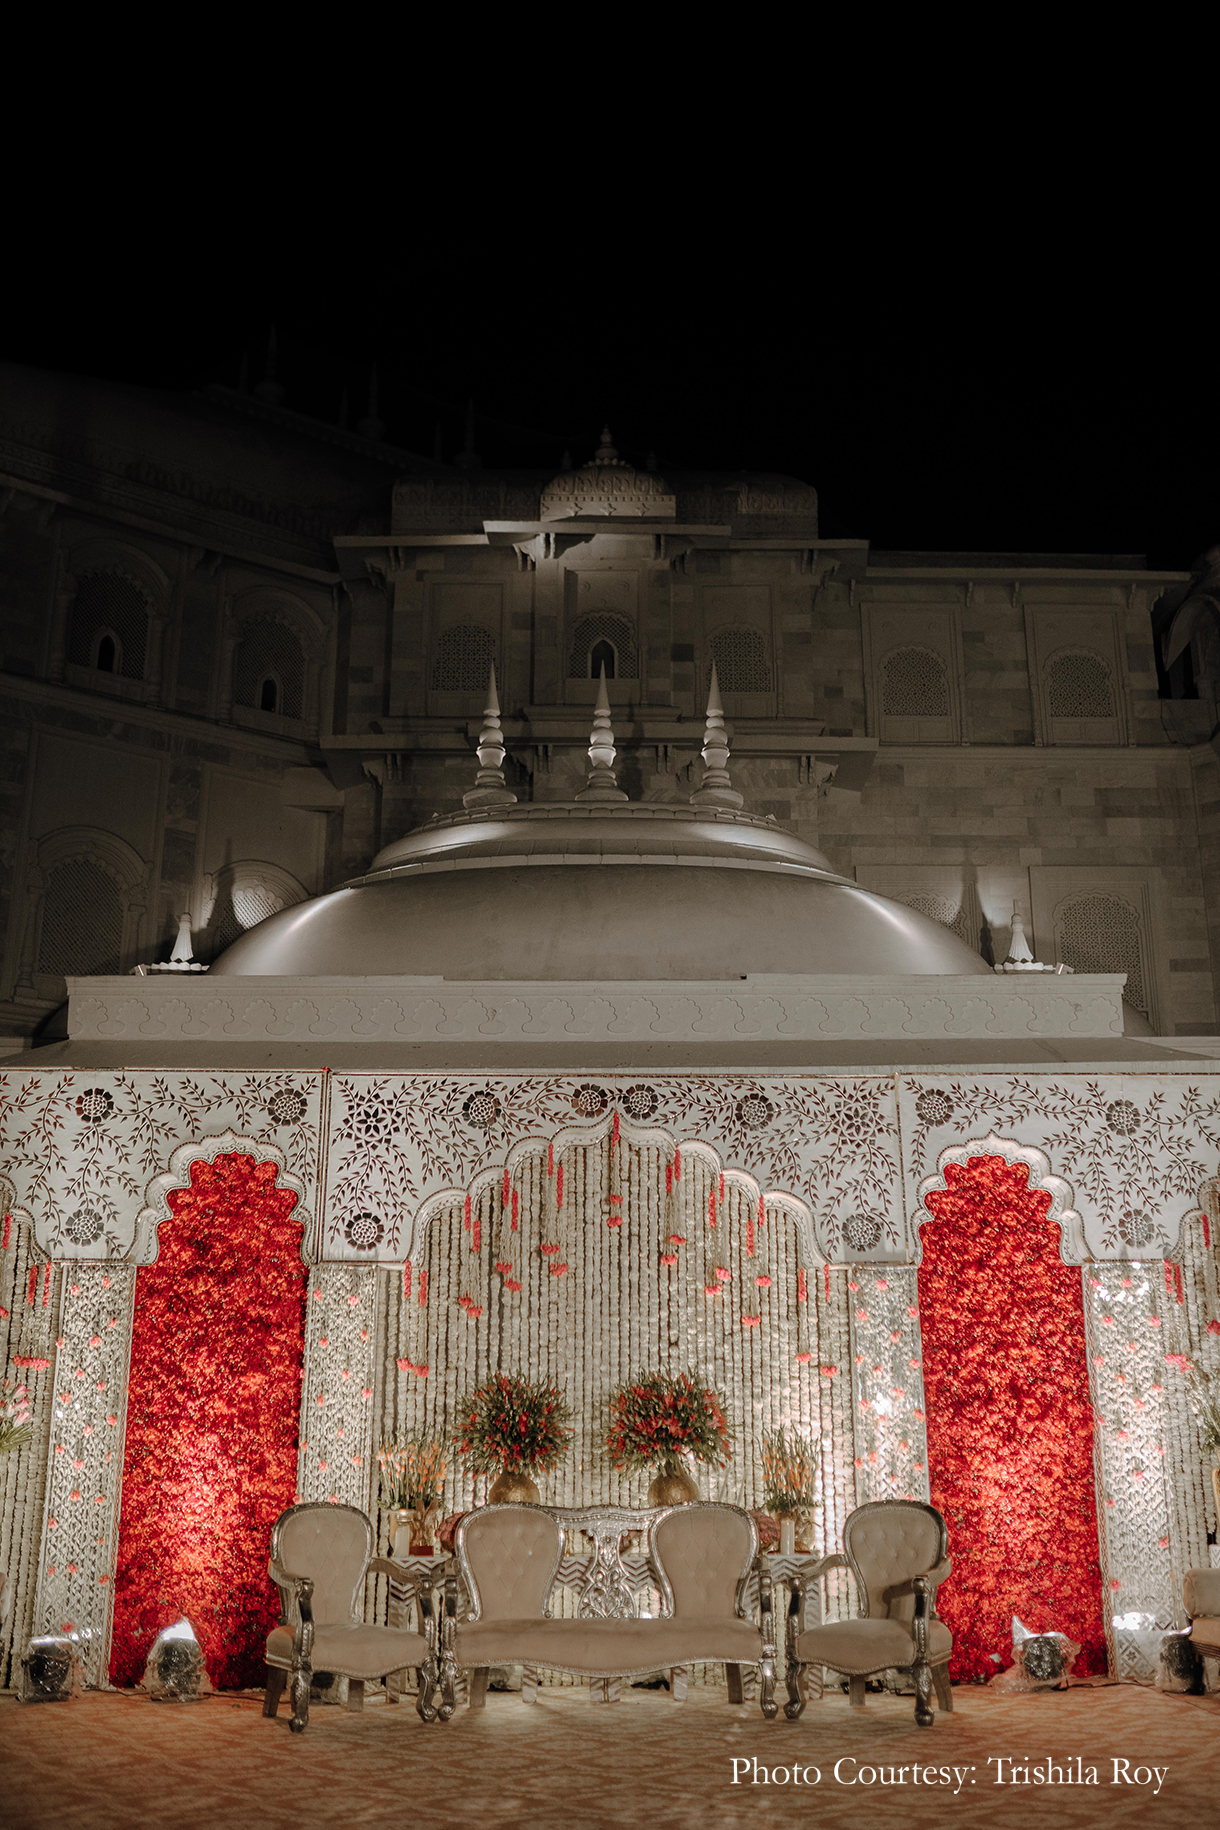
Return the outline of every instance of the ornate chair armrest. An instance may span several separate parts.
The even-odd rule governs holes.
[[[808,1586],[821,1579],[824,1574],[831,1569],[840,1567],[850,1569],[851,1565],[845,1553],[835,1552],[816,1559],[812,1559],[798,1567],[787,1579],[795,1592],[802,1592]]]
[[[948,1558],[933,1570],[919,1574],[886,1588],[883,1592],[882,1598],[887,1604],[894,1600],[907,1595],[915,1595],[934,1598],[936,1590],[951,1572],[952,1560]]]
[[[382,1575],[388,1578],[396,1592],[400,1592],[404,1599],[408,1599],[420,1581],[418,1575],[394,1559],[376,1556],[370,1559],[366,1575]]]
[[[300,1657],[308,1658],[312,1649],[313,1635],[312,1597],[314,1590],[314,1580],[309,1577],[288,1572],[272,1558],[269,1565],[269,1575],[280,1591],[282,1607],[280,1624],[287,1627],[295,1626],[289,1616],[290,1605],[295,1604],[297,1615],[294,1634],[294,1659]]]

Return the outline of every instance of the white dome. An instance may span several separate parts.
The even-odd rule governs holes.
[[[452,980],[733,980],[748,974],[990,974],[985,962],[946,927],[835,874],[821,852],[767,820],[732,810],[648,803],[532,804],[477,809],[435,820],[381,851],[368,873],[338,890],[277,913],[237,940],[211,967],[212,975],[297,976],[437,976]]]

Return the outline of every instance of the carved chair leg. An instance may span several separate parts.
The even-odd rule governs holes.
[[[759,1701],[764,1719],[771,1720],[778,1715],[778,1706],[774,1696],[776,1677],[774,1658],[765,1653],[759,1664],[760,1692]]]
[[[932,1676],[940,1709],[946,1713],[951,1713],[953,1709],[952,1692],[946,1664],[942,1663],[932,1668]]]
[[[931,1671],[926,1663],[917,1663],[912,1670],[912,1675],[916,1688],[915,1722],[919,1727],[928,1727],[934,1723],[934,1715],[930,1700],[932,1685]]]
[[[484,1667],[473,1669],[469,1681],[469,1709],[480,1710],[484,1708],[489,1684],[490,1668]]]
[[[268,1718],[275,1718],[288,1675],[282,1668],[269,1666],[262,1714]]]
[[[346,1708],[349,1712],[358,1713],[363,1712],[364,1702],[364,1681],[349,1677]]]
[[[730,1704],[744,1704],[744,1692],[740,1665],[735,1663],[729,1663],[725,1666],[728,1691],[728,1700]]]
[[[291,1683],[291,1699],[293,1714],[288,1725],[292,1733],[303,1733],[307,1725],[309,1712],[311,1668],[307,1663],[293,1668]]]
[[[866,1679],[862,1676],[849,1676],[849,1706],[853,1708],[865,1708]]]
[[[806,1684],[806,1675],[807,1667],[790,1655],[787,1662],[785,1675],[788,1699],[783,1712],[788,1720],[796,1720],[803,1713],[807,1703]]]
[[[688,1679],[687,1666],[674,1666],[670,1670],[670,1682],[671,1696],[675,1702],[682,1703],[686,1702],[688,1691]]]

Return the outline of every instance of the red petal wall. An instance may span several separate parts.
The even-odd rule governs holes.
[[[190,1189],[169,1194],[173,1220],[161,1226],[158,1260],[137,1275],[110,1678],[117,1685],[138,1684],[156,1631],[185,1613],[203,1648],[211,1681],[222,1688],[259,1685],[264,1681],[263,1646],[279,1610],[267,1573],[270,1527],[294,1498],[307,1274],[300,1256],[302,1226],[289,1218],[297,1197],[275,1186],[276,1165],[236,1154],[192,1165]]]
[[[1028,1189],[1028,1168],[991,1157],[945,1168],[947,1191],[925,1197],[936,1223],[924,1225],[919,1287],[932,1502],[947,1519],[954,1574],[940,1592],[939,1611],[954,1632],[953,1678],[983,1680],[1012,1663],[1012,1616],[1034,1631],[1061,1630],[1082,1643],[1076,1675],[1106,1671],[1093,1459],[1093,1417],[1089,1391],[1080,1272],[1060,1260],[1058,1227],[1045,1219],[1051,1195]]]

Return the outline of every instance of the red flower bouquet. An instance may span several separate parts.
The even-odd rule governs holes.
[[[607,1452],[618,1471],[636,1472],[651,1468],[668,1477],[685,1471],[684,1458],[711,1465],[724,1466],[732,1452],[730,1436],[720,1399],[695,1371],[673,1375],[661,1373],[643,1374],[615,1391],[610,1399],[610,1423],[604,1440]]]
[[[570,1406],[552,1381],[531,1382],[519,1374],[498,1374],[463,1398],[457,1422],[462,1433],[457,1447],[475,1473],[548,1471],[556,1466],[571,1445]]]

